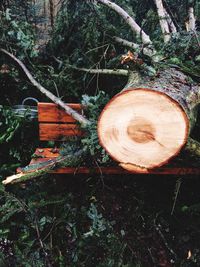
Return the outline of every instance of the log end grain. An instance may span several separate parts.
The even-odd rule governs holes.
[[[115,96],[105,107],[100,116],[98,123],[98,135],[101,144],[112,158],[119,162],[123,168],[141,173],[145,173],[147,170],[161,166],[168,162],[172,158],[177,155],[186,142],[188,137],[189,127],[189,120],[185,112],[180,105],[180,104],[168,96],[166,94],[149,89],[137,88],[139,89],[130,89]]]

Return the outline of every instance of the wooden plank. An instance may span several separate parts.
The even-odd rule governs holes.
[[[99,167],[101,168],[95,167],[91,168],[85,167],[62,167],[64,168],[59,168],[54,170],[53,169],[51,173],[58,174],[93,174],[91,173],[102,175],[100,174],[113,175],[117,175],[128,174],[130,175],[131,173],[119,167]]]
[[[104,167],[91,167],[91,168],[81,166],[83,167],[64,167],[53,170],[51,173],[60,174],[90,174],[92,173],[110,175],[120,175],[124,174],[133,175],[141,175],[141,174],[134,172],[130,172],[118,166]],[[192,175],[190,174],[196,175],[200,175],[200,168],[194,167],[184,167],[173,165],[167,165],[162,167],[154,169],[148,171],[148,173],[142,175],[152,175],[150,174],[157,175]],[[36,158],[32,159],[29,165],[47,161],[47,160],[52,159],[58,156],[59,154],[57,150],[56,149],[48,148],[37,148],[35,152],[36,155],[42,158]]]
[[[57,105],[52,103],[38,103],[38,121],[41,122],[45,122],[64,123],[71,123],[76,122],[75,120]],[[83,113],[83,109],[81,105],[82,104],[69,103],[71,104],[68,104],[70,107],[82,114]]]
[[[40,158],[51,158],[58,157],[59,155],[59,150],[56,148],[37,148],[35,152],[34,151],[34,155],[35,155]]]
[[[60,124],[40,123],[39,126],[39,136],[41,141],[46,141],[50,140],[55,141],[64,141],[69,137],[75,136],[79,136],[83,135],[83,132],[81,131],[80,130],[76,124]]]
[[[81,167],[77,168],[71,167],[60,168],[52,171],[52,173],[59,174],[90,174],[92,173],[110,175],[123,175],[121,174],[130,175],[152,175],[150,174],[157,175],[199,175],[200,173],[200,169],[198,168],[183,168],[179,167],[179,168],[174,167],[170,167],[154,169],[148,172],[149,173],[144,173],[130,172],[117,166],[115,167],[105,167],[95,168]]]

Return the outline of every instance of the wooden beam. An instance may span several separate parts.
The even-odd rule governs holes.
[[[76,124],[65,124],[47,123],[40,123],[39,126],[39,136],[41,141],[47,141],[51,140],[52,141],[66,141],[67,138],[73,136],[82,136],[83,134],[83,133]]]
[[[67,114],[66,113],[66,112],[57,105],[52,103],[38,103],[38,121],[40,122],[44,122],[63,123],[75,123],[76,121],[73,117]],[[67,105],[81,114],[82,112],[83,114],[83,109],[81,106],[81,104],[69,104]]]
[[[139,174],[136,172],[130,172],[124,169],[119,166],[99,167],[86,167],[80,166],[82,167],[64,167],[56,169],[51,171],[51,173],[60,174],[89,174],[96,173],[94,174],[116,175],[132,175]],[[170,175],[168,174],[175,175],[199,175],[200,173],[200,168],[188,166],[182,167],[176,163],[170,164],[170,165],[166,165],[162,167],[149,170],[148,169],[146,173],[143,173],[143,175]],[[34,154],[38,157],[32,159],[29,165],[47,161],[51,159],[55,158],[59,156],[59,152],[57,149],[51,148],[37,148]],[[19,167],[18,172],[20,172],[20,168]]]

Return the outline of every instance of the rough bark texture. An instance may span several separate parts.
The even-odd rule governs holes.
[[[100,117],[98,125],[98,131],[100,142],[110,155],[119,162],[121,166],[131,171],[143,173],[150,169],[161,166],[169,161],[172,157],[176,156],[186,143],[190,132],[195,123],[196,117],[196,113],[194,108],[196,104],[196,100],[193,95],[198,95],[198,87],[191,84],[187,76],[177,69],[173,68],[169,68],[159,72],[156,77],[143,80],[135,74],[131,76],[128,83],[129,87],[124,89],[121,93],[115,96],[105,107]],[[133,83],[131,86],[131,79]],[[163,134],[163,127],[165,129]]]
[[[164,39],[164,42],[168,42],[170,39],[170,34],[169,27],[166,14],[165,10],[163,6],[162,0],[155,0],[155,3],[157,8],[157,12],[159,17],[160,25],[163,35]]]
[[[44,48],[51,38],[50,34],[54,26],[55,20],[61,6],[61,1],[59,0],[35,0],[34,4],[35,14],[35,18],[34,22],[36,30],[37,36],[37,43],[40,49]]]

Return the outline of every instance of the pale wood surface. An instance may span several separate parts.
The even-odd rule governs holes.
[[[189,125],[188,119],[185,113],[178,103],[163,93],[147,89],[135,89],[133,90],[127,90],[113,98],[105,107],[100,117],[98,125],[98,131],[100,143],[113,158],[122,164],[125,169],[128,165],[128,170],[139,172],[144,172],[144,169],[150,169],[161,166],[166,163],[179,152],[187,140]]]

